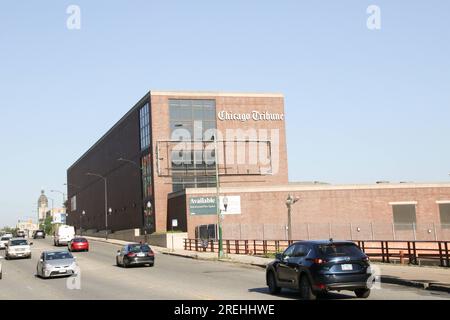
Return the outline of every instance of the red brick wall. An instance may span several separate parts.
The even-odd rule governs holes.
[[[242,113],[256,110],[261,112],[284,113],[284,99],[281,97],[261,97],[198,95],[199,96],[188,94],[184,96],[179,94],[171,95],[172,94],[163,95],[156,93],[151,95],[152,137],[154,149],[156,149],[157,142],[163,140],[169,140],[171,136],[169,125],[169,109],[168,100],[172,98],[177,99],[216,99],[216,112],[223,110]],[[262,129],[279,129],[279,135],[280,139],[277,145],[273,147],[280,151],[276,154],[279,155],[279,171],[267,176],[238,176],[222,177],[221,181],[228,186],[243,186],[287,184],[288,180],[287,147],[286,148],[285,121],[250,121],[246,123],[238,121],[221,121],[217,120],[218,129],[225,132],[226,128],[234,129],[239,128],[245,130],[249,128]],[[155,217],[156,231],[159,232],[167,230],[167,206],[168,194],[172,192],[171,178],[158,176],[156,158],[154,158],[154,169],[155,203]]]
[[[301,188],[296,191],[292,191],[292,187],[283,191],[259,192],[246,192],[244,188],[239,192],[227,192],[227,188],[222,188],[222,194],[233,195],[241,195],[242,215],[225,215],[224,224],[233,225],[237,224],[252,225],[287,225],[287,208],[285,204],[286,197],[290,193],[301,198],[292,208],[292,219],[293,229],[302,235],[306,232],[304,228],[307,223],[316,228],[320,226],[323,230],[316,229],[316,233],[327,235],[329,222],[334,226],[339,226],[352,223],[355,228],[360,225],[362,229],[367,229],[370,222],[374,223],[376,228],[388,228],[382,233],[379,229],[377,234],[382,234],[390,235],[393,216],[391,202],[417,201],[416,210],[417,225],[429,225],[431,229],[433,223],[440,224],[439,209],[436,200],[450,200],[450,187],[436,187],[374,188],[341,190],[337,189],[323,190],[305,190]],[[189,236],[193,237],[195,233],[195,225],[217,223],[217,216],[191,216],[187,211],[188,228]],[[367,239],[370,235],[367,230],[362,230],[360,237]],[[279,235],[281,231],[277,229],[272,230],[266,226],[266,231]],[[189,194],[186,200],[189,201],[191,196],[207,196],[208,192],[203,194]],[[429,240],[428,235],[422,234],[423,240]],[[359,236],[354,231],[353,238]],[[215,196],[211,192],[208,196]]]

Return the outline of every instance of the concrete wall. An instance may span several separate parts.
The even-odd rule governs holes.
[[[172,233],[156,234],[148,235],[148,243],[155,246],[167,248],[182,249],[184,248],[184,239],[188,238],[188,233],[176,233]],[[136,242],[145,241],[145,236],[140,234],[140,229],[131,229],[127,230],[117,231],[113,233],[109,233],[108,236],[109,239],[121,240],[131,242]],[[87,230],[83,232],[83,235],[88,236],[101,238],[105,238],[105,231]]]

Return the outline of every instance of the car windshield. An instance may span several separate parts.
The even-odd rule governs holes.
[[[138,244],[136,245],[130,245],[129,248],[129,252],[135,253],[144,252],[148,252],[150,251],[150,247],[147,245],[142,245]]]
[[[330,257],[345,256],[361,256],[362,252],[356,245],[352,244],[329,244],[327,245],[321,245],[319,246],[319,250],[322,255]]]
[[[56,260],[65,259],[69,259],[73,258],[72,254],[68,252],[52,252],[50,253],[46,253],[46,260]]]
[[[13,246],[28,245],[27,240],[12,240],[10,245]]]
[[[7,241],[11,238],[9,237],[3,237],[2,236],[1,241]]]
[[[77,239],[73,239],[73,242],[83,243],[87,242],[87,240],[83,238],[75,238]]]

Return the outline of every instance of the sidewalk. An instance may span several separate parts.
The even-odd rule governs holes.
[[[441,291],[450,293],[450,268],[417,266],[399,265],[379,263],[373,262],[372,264],[380,268],[381,278],[382,283],[394,284],[418,288],[428,290]],[[168,248],[157,247],[152,245],[151,246],[157,253],[193,259],[214,261],[218,261],[217,253],[207,252],[199,252],[177,249],[173,251]],[[274,259],[253,256],[232,254],[229,254],[224,258],[219,261],[265,268],[267,264]],[[88,239],[94,241],[106,242],[119,245],[123,245],[130,242],[112,239],[108,240],[91,237],[85,237]]]

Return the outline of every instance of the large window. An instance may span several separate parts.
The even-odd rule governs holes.
[[[141,150],[144,150],[150,147],[150,130],[149,105],[147,102],[140,110],[140,140]]]
[[[443,204],[439,204],[440,218],[441,226],[444,228],[450,228],[450,203],[441,203]]]
[[[175,140],[194,141],[213,141],[213,129],[216,129],[216,104],[215,100],[201,99],[169,99],[171,139]],[[200,149],[197,145],[195,150],[181,150],[173,151],[171,156],[172,162],[173,186],[173,191],[179,191],[187,188],[216,187],[215,168],[215,163],[206,159],[203,150],[204,144],[200,143]]]
[[[393,206],[393,218],[396,231],[397,230],[409,230],[413,229],[414,225],[416,222],[416,208],[415,204],[397,204]]]

